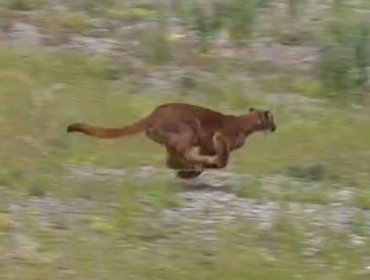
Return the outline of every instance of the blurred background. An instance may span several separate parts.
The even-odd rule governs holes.
[[[282,279],[370,279],[370,81],[370,0],[89,0],[0,0],[0,280],[125,279],[181,280],[190,279]],[[207,172],[196,180],[186,183],[178,181],[171,170],[166,169],[164,149],[140,135],[121,139],[103,140],[65,132],[66,126],[72,122],[81,121],[103,126],[122,126],[144,116],[160,104],[173,101],[203,105],[225,113],[242,114],[252,107],[272,110],[279,130],[273,135],[256,134],[248,139],[245,147],[233,154],[229,166],[224,170]]]

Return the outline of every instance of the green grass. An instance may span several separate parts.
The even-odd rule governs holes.
[[[344,1],[335,1],[333,5],[337,20],[329,22],[330,11],[319,15],[320,19],[308,23],[304,10],[308,1],[291,1],[292,22],[288,22],[270,0],[237,0],[227,4],[216,1],[202,7],[195,1],[184,2],[172,1],[169,12],[156,3],[121,3],[111,0],[66,1],[67,11],[58,13],[36,10],[47,3],[39,0],[7,0],[0,4],[3,17],[0,24],[5,31],[18,19],[37,26],[43,32],[68,40],[70,33],[93,34],[92,19],[109,18],[120,26],[134,22],[160,20],[156,28],[121,37],[121,47],[135,63],[123,63],[104,57],[73,52],[33,50],[23,53],[0,47],[0,187],[0,280],[23,279],[31,280],[62,279],[169,279],[238,279],[284,280],[295,279],[356,280],[369,279],[369,242],[367,217],[361,209],[370,209],[369,113],[365,87],[367,58],[366,39],[368,28],[355,17],[341,17]],[[179,198],[180,184],[165,167],[164,149],[140,135],[123,139],[103,140],[65,132],[70,122],[83,121],[104,126],[122,126],[144,116],[159,104],[172,101],[188,102],[207,106],[227,112],[244,113],[252,106],[271,109],[275,116],[278,128],[276,133],[269,135],[256,134],[249,138],[243,148],[233,154],[226,170],[243,175],[241,183],[231,189],[240,197],[255,199],[259,202],[275,201],[283,208],[275,224],[269,229],[261,229],[252,222],[236,222],[230,225],[217,225],[214,232],[198,233],[214,225],[208,221],[191,221],[185,226],[163,222],[161,216],[164,210],[180,207],[187,203]],[[321,61],[319,75],[257,61],[253,56],[240,51],[241,43],[260,36],[275,37],[281,44],[322,46],[337,40],[338,50]],[[362,244],[353,244],[350,235],[330,229],[327,224],[311,223],[285,209],[290,202],[328,204],[337,199],[338,191],[349,188],[353,191],[353,198],[343,202],[348,206],[358,207],[351,230],[362,238]],[[90,205],[77,223],[70,223],[78,213],[61,214],[57,211],[46,214],[52,225],[43,224],[42,215],[27,207],[31,197],[45,202],[50,198],[58,205],[76,201]],[[214,47],[213,40],[222,28],[231,32],[237,58],[222,58],[207,52]],[[171,40],[166,12],[181,18],[180,24],[196,32],[193,38]],[[159,71],[164,82],[170,83],[171,92],[164,93],[154,86],[149,91],[142,81]],[[316,254],[305,256],[311,234],[320,238]],[[139,172],[139,167],[144,165],[158,167],[157,173],[148,176]],[[89,168],[90,176],[71,175],[71,170],[84,167]],[[115,176],[101,174],[112,167],[127,173]],[[345,86],[355,81],[362,86],[354,92]],[[318,105],[309,106],[310,97],[323,101]],[[361,100],[363,106],[352,106],[349,102]],[[359,36],[349,37],[354,26]],[[282,102],[279,95],[271,102],[276,92],[288,101]],[[126,42],[133,39],[139,43],[131,46]],[[173,72],[184,69],[186,73],[179,75]],[[349,64],[354,69],[338,67]]]
[[[8,214],[4,213],[0,213],[0,232],[4,232],[9,230],[10,229],[11,221],[11,220]]]
[[[263,177],[260,178],[256,177],[249,177],[242,180],[242,183],[235,187],[235,192],[239,197],[261,200],[269,200],[283,202],[299,202],[303,203],[326,204],[331,203],[331,197],[338,189],[334,184],[332,185],[328,182],[324,181],[320,182],[299,180],[287,176],[281,178],[273,176],[269,178]],[[356,203],[359,207],[364,208],[366,204]]]
[[[368,187],[366,186],[358,186],[358,188],[356,188],[355,197],[355,203],[360,207],[366,209],[370,209],[370,191]]]
[[[0,172],[0,184],[13,193],[16,198],[23,198],[29,195],[55,198],[64,201],[82,197],[93,203],[91,211],[78,227],[68,228],[65,220],[56,220],[56,228],[46,229],[36,223],[33,214],[24,211],[22,220],[26,226],[25,232],[40,245],[38,249],[23,258],[1,258],[0,273],[3,279],[20,279],[25,275],[30,279],[123,279],[235,279],[367,279],[360,260],[369,253],[367,248],[350,251],[345,242],[338,244],[328,241],[320,256],[312,262],[301,255],[305,245],[304,234],[306,230],[315,230],[288,216],[269,232],[261,232],[253,226],[226,229],[217,234],[219,241],[215,247],[201,240],[192,231],[186,232],[150,222],[158,220],[162,210],[181,206],[183,202],[177,196],[178,182],[163,170],[165,163],[164,149],[142,136],[111,140],[100,140],[77,134],[67,134],[65,128],[70,122],[85,121],[98,125],[121,126],[144,116],[156,106],[164,102],[181,101],[204,105],[225,111],[243,113],[251,106],[271,108],[276,116],[277,132],[268,136],[257,134],[248,139],[245,147],[234,153],[227,170],[249,175],[254,179],[245,179],[236,191],[241,196],[260,200],[271,199],[283,203],[290,201],[317,203],[329,203],[331,191],[344,186],[359,187],[354,204],[362,208],[369,207],[367,185],[370,181],[368,154],[370,114],[364,109],[355,109],[328,102],[324,103],[323,109],[301,109],[292,104],[275,105],[266,101],[264,88],[276,89],[284,79],[275,81],[272,86],[257,78],[259,93],[252,96],[252,91],[234,82],[232,76],[237,73],[251,73],[239,65],[216,68],[212,73],[213,67],[222,63],[205,57],[200,62],[209,73],[216,76],[212,85],[199,79],[189,95],[183,96],[177,91],[170,96],[142,95],[140,84],[128,84],[135,74],[123,68],[113,80],[110,72],[117,64],[105,58],[65,52],[31,52],[24,56],[7,49],[0,49],[0,135],[2,139],[0,154],[2,165]],[[70,177],[70,168],[92,166],[99,170],[106,168],[126,169],[128,174],[112,178],[101,176],[84,177],[80,176]],[[0,254],[11,251],[12,232],[8,230],[8,213],[0,217]],[[142,165],[152,165],[160,168],[158,173],[147,178],[135,176],[134,169]],[[271,186],[262,179],[275,178],[277,174],[283,174],[285,179]],[[151,71],[166,69],[166,65],[159,66],[147,65]],[[115,205],[110,214],[103,212],[107,204]],[[300,79],[301,88],[309,87],[309,81]],[[319,231],[330,241],[332,232]],[[320,166],[320,172],[311,166]],[[319,264],[330,264],[328,268]]]
[[[84,230],[71,232],[62,230],[56,231],[51,234],[47,232],[39,232],[39,236],[43,241],[40,252],[33,259],[14,259],[7,262],[5,266],[0,266],[1,275],[6,279],[12,279],[8,276],[18,277],[27,274],[28,279],[37,279],[62,278],[68,275],[77,278],[98,278],[121,279],[123,275],[127,275],[131,278],[136,279],[192,279],[293,279],[299,277],[303,279],[366,279],[367,274],[361,264],[361,256],[369,252],[368,247],[350,249],[345,237],[341,235],[324,234],[325,245],[321,248],[320,255],[311,259],[302,256],[301,252],[305,245],[303,236],[306,229],[300,222],[291,219],[288,221],[282,220],[277,227],[270,231],[255,231],[249,227],[232,227],[224,229],[217,234],[219,240],[217,246],[203,241],[196,237],[179,234],[174,238],[144,239],[140,236],[129,237],[122,234],[109,234],[95,233],[81,225]],[[337,240],[343,241],[338,245]]]
[[[61,176],[69,166],[94,164],[102,167],[125,168],[146,164],[164,167],[165,156],[163,152],[163,148],[140,135],[123,139],[105,140],[96,139],[77,134],[68,134],[64,131],[69,123],[77,121],[86,121],[97,125],[114,126],[121,126],[147,115],[155,106],[165,102],[182,101],[211,106],[216,109],[244,113],[249,106],[255,105],[260,107],[271,108],[275,115],[278,128],[277,132],[267,137],[261,134],[254,135],[247,139],[246,146],[233,154],[228,170],[260,176],[279,173],[291,175],[288,171],[310,162],[322,166],[325,173],[320,180],[336,180],[343,183],[364,183],[369,179],[367,153],[370,136],[367,129],[370,115],[362,109],[350,110],[336,107],[327,103],[323,109],[318,111],[301,111],[299,118],[291,114],[300,111],[292,105],[282,106],[272,106],[261,98],[255,97],[251,98],[244,94],[241,89],[233,87],[227,95],[227,89],[233,84],[228,78],[215,83],[211,88],[201,87],[202,91],[201,101],[196,101],[198,88],[189,96],[181,96],[175,93],[170,97],[148,97],[135,93],[141,89],[137,85],[134,93],[118,87],[118,82],[110,80],[107,73],[111,67],[113,62],[101,57],[90,57],[69,53],[32,53],[23,58],[14,52],[2,49],[0,53],[0,80],[2,85],[0,99],[2,105],[0,122],[2,126],[0,133],[6,140],[0,148],[0,153],[4,167],[0,178],[4,185],[21,187],[22,181],[31,183],[39,181],[48,184],[54,179],[50,175]],[[213,91],[218,88],[221,94],[218,98]]]

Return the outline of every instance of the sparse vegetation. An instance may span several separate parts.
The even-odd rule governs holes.
[[[370,28],[368,16],[359,10],[354,11],[346,7],[346,1],[334,1],[333,17],[329,25],[330,28],[329,45],[325,46],[321,56],[320,71],[320,78],[324,86],[324,89],[330,91],[330,93],[349,93],[349,91],[363,90],[367,85],[369,77],[368,69],[370,65]]]
[[[38,8],[42,5],[44,1],[42,0],[5,0],[5,1],[10,9],[26,11],[31,10]]]
[[[9,230],[11,225],[11,220],[8,214],[4,213],[0,213],[0,232],[4,232]]]
[[[368,222],[370,170],[369,159],[369,101],[370,33],[368,15],[369,1],[323,1],[314,5],[311,0],[270,0],[144,1],[86,0],[54,2],[29,0],[0,1],[0,85],[0,155],[2,166],[0,173],[0,279],[28,279],[232,279],[369,279],[369,249]],[[197,186],[192,189],[174,178],[173,172],[165,168],[165,154],[162,148],[143,137],[105,140],[67,134],[65,128],[70,122],[83,121],[106,126],[121,126],[144,116],[159,104],[174,101],[205,105],[224,112],[243,113],[251,106],[272,109],[278,128],[274,135],[257,134],[248,138],[246,147],[233,154],[227,170],[235,181],[220,188]],[[25,51],[17,48],[18,41],[27,42],[27,35],[54,40],[52,47],[44,47],[42,39]],[[58,45],[57,36],[68,38]]]
[[[86,14],[82,12],[70,12],[68,13],[63,13],[57,16],[56,20],[59,21],[61,27],[66,28],[74,32],[79,32],[86,28],[87,26],[87,20],[88,18]]]

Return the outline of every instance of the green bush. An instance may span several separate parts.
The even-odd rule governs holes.
[[[329,92],[328,94],[348,91],[352,86],[353,79],[351,76],[351,69],[353,65],[351,50],[345,46],[338,44],[333,44],[322,49],[320,54],[318,74],[322,85],[324,90]]]
[[[287,171],[287,174],[290,176],[306,180],[315,181],[320,181],[324,179],[327,174],[327,172],[326,168],[323,164],[319,163],[305,163],[297,165],[293,166],[290,166]]]
[[[79,11],[83,11],[89,14],[101,14],[101,12],[107,9],[115,6],[115,4],[116,0],[98,0],[100,1],[92,0],[80,0],[78,1],[69,1],[67,5],[71,9],[69,10]]]
[[[5,213],[0,213],[0,232],[4,232],[9,230],[11,226],[11,220],[9,215]]]
[[[105,14],[108,18],[125,21],[135,21],[152,19],[157,15],[155,11],[153,10],[141,8],[121,9],[111,8],[113,9],[108,9],[105,13]]]
[[[290,17],[293,18],[297,17],[299,14],[299,10],[304,1],[305,0],[288,0],[288,12]]]
[[[12,25],[12,21],[10,17],[6,15],[6,11],[0,9],[0,29],[1,31],[5,31],[9,29]]]
[[[169,29],[168,20],[165,15],[161,15],[156,25],[149,30],[143,33],[143,37],[141,41],[143,55],[148,61],[155,64],[159,64],[167,62],[172,58],[171,48],[169,40]]]
[[[303,29],[302,27],[299,27],[295,26],[297,27],[283,29],[285,28],[280,29],[277,33],[277,40],[280,44],[290,46],[300,45],[304,45],[304,43],[308,41],[312,41],[314,34],[308,30]]]
[[[58,16],[57,20],[61,26],[75,32],[79,32],[87,28],[88,24],[88,16],[83,12],[67,12]]]
[[[11,9],[18,10],[23,10],[25,11],[34,9],[39,7],[43,4],[43,0],[8,0],[7,6]]]
[[[177,2],[174,8],[178,16],[186,27],[195,31],[198,45],[202,51],[206,50],[209,42],[222,30],[224,30],[228,32],[232,40],[237,43],[244,43],[252,34],[255,21],[257,14],[257,7],[267,4],[267,0],[263,1],[259,0],[232,0],[228,1],[213,1],[205,5],[194,2],[181,3]]]
[[[354,12],[348,13],[344,13],[338,7],[335,11],[335,17],[330,23],[329,28],[330,42],[323,47],[321,53],[318,66],[318,76],[324,90],[330,93],[340,93],[349,92],[349,90],[356,90],[361,89],[366,86],[369,79],[369,74],[368,70],[370,66],[370,21],[367,17],[358,15]]]
[[[229,9],[228,16],[229,20],[228,24],[228,28],[232,39],[238,43],[243,42],[251,36],[253,31],[253,28],[257,13],[256,9],[257,7],[257,2],[254,0],[232,0],[229,4],[228,11]]]
[[[257,0],[257,5],[260,7],[265,7],[272,3],[274,0]]]
[[[175,7],[176,11],[184,26],[191,30],[195,31],[198,46],[201,51],[206,51],[208,44],[214,37],[217,32],[223,27],[227,10],[226,4],[218,1],[214,1],[211,5],[200,5],[196,3],[187,4],[183,4],[177,3],[177,6]]]
[[[89,224],[89,229],[97,233],[106,234],[110,234],[114,232],[115,230],[115,226],[113,222],[109,220],[102,217],[91,217]]]

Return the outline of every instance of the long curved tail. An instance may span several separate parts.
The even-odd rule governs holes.
[[[67,132],[79,132],[91,136],[101,138],[114,138],[127,136],[137,134],[142,132],[145,130],[147,122],[147,118],[145,118],[127,126],[120,128],[110,128],[98,127],[83,123],[76,123],[72,124],[67,127]]]

